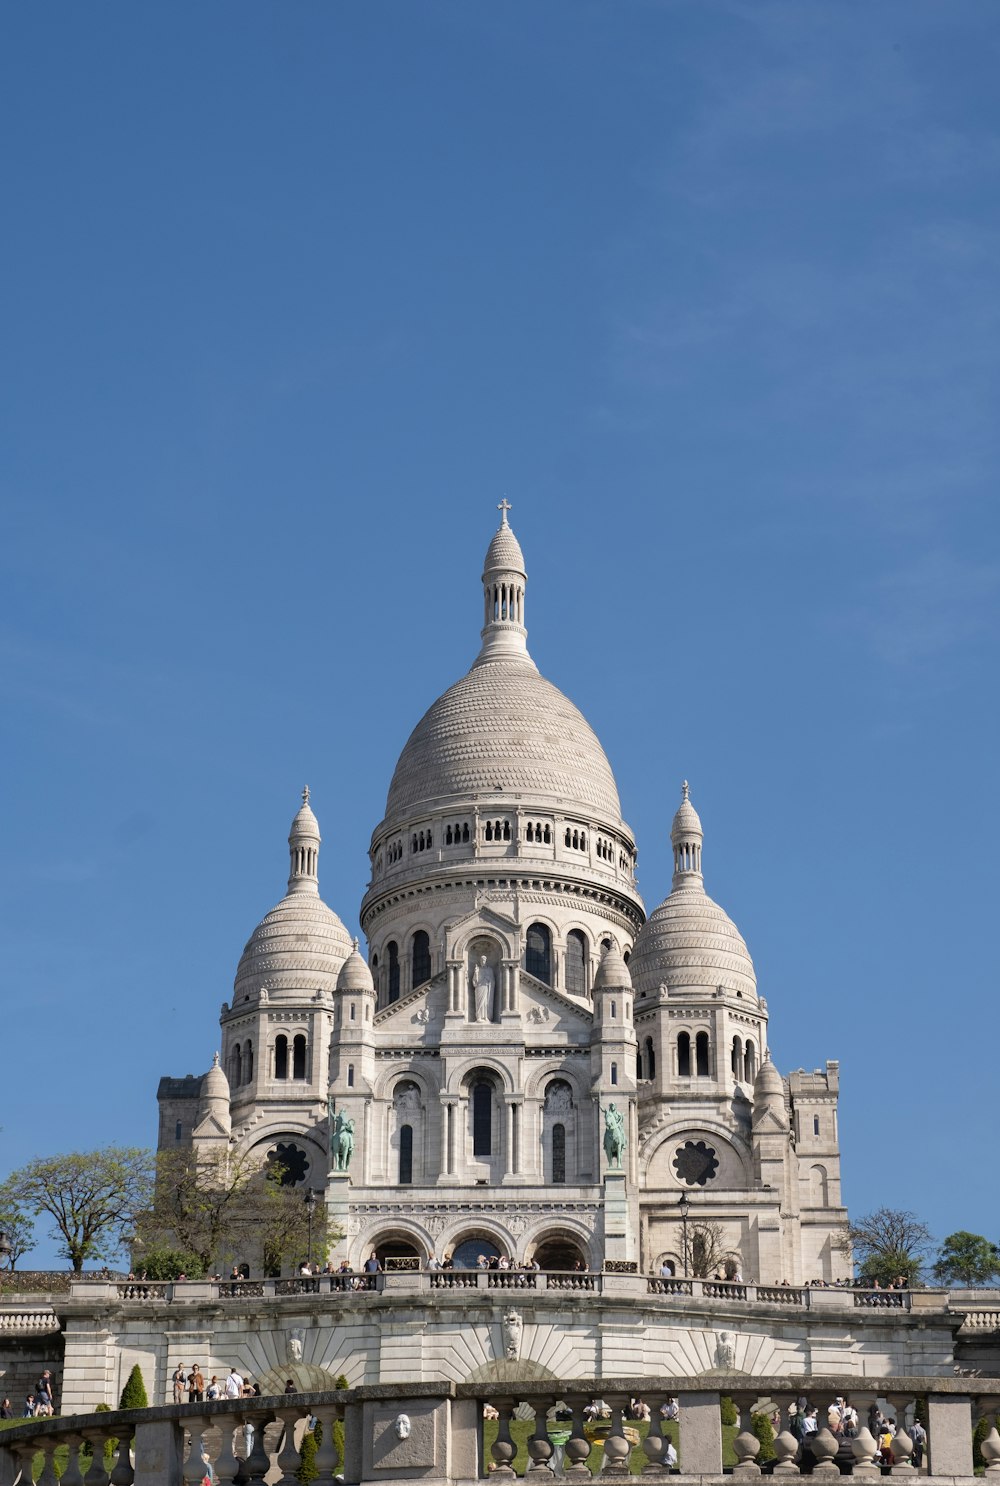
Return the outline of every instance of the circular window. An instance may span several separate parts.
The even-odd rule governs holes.
[[[304,1180],[310,1164],[306,1153],[295,1145],[279,1143],[273,1150],[269,1151],[266,1160],[268,1174],[277,1177],[281,1186],[294,1186]]]
[[[703,1186],[710,1180],[714,1178],[719,1166],[715,1150],[703,1141],[688,1141],[676,1151],[673,1164],[679,1178],[690,1186],[696,1185]]]

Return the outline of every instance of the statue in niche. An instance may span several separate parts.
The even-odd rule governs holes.
[[[475,1021],[480,1022],[492,1022],[493,999],[496,980],[495,972],[489,964],[485,953],[481,953],[472,971],[471,980],[475,1006]]]
[[[544,1110],[547,1115],[568,1115],[572,1109],[572,1094],[568,1085],[560,1081],[553,1081],[546,1090],[544,1101]]]
[[[286,1356],[289,1363],[294,1364],[302,1361],[303,1353],[304,1333],[303,1329],[294,1329],[288,1336],[286,1344]]]
[[[733,1333],[727,1332],[717,1333],[716,1364],[719,1369],[728,1372],[733,1371],[735,1367],[736,1355]]]
[[[603,1144],[609,1167],[621,1169],[623,1155],[626,1148],[625,1119],[623,1114],[613,1102],[605,1109],[605,1127]]]
[[[510,1308],[504,1312],[501,1325],[505,1357],[509,1360],[516,1361],[519,1357],[523,1325],[522,1317],[515,1309]]]
[[[416,1085],[405,1083],[397,1086],[393,1100],[397,1114],[401,1116],[416,1115],[420,1110],[420,1095]]]

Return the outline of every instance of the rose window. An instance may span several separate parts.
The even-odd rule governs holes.
[[[704,1141],[687,1141],[683,1146],[679,1147],[673,1160],[673,1165],[679,1178],[689,1186],[702,1186],[715,1177],[719,1164],[715,1150]]]

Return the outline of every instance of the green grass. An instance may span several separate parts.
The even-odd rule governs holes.
[[[516,1449],[512,1465],[516,1473],[523,1474],[528,1465],[527,1442],[535,1432],[534,1421],[513,1419],[510,1426],[511,1439]],[[647,1458],[641,1447],[650,1427],[646,1422],[627,1421],[629,1427],[636,1430],[640,1438],[640,1444],[632,1449],[629,1461],[629,1471],[633,1474],[641,1474],[647,1463]],[[732,1443],[738,1432],[738,1426],[721,1425],[723,1466],[734,1466],[737,1462]],[[483,1424],[484,1471],[492,1461],[490,1449],[498,1434],[498,1420],[484,1419]],[[598,1474],[603,1460],[603,1445],[595,1442],[586,1463],[592,1474]],[[669,1435],[678,1451],[679,1459],[683,1462],[683,1434],[679,1443],[677,1423],[664,1424],[660,1427],[665,1437]]]

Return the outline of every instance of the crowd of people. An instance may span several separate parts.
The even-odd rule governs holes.
[[[174,1404],[242,1398],[259,1397],[261,1392],[260,1386],[249,1377],[240,1374],[236,1367],[231,1368],[228,1376],[221,1380],[213,1373],[207,1383],[200,1365],[196,1363],[188,1369],[180,1363],[172,1374],[172,1395]]]

